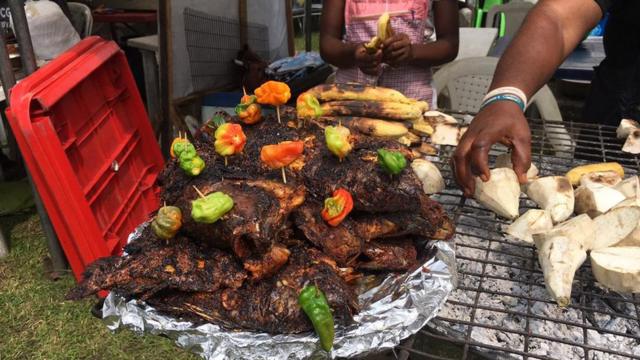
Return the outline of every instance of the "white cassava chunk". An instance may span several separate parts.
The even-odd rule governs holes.
[[[550,213],[552,220],[556,223],[566,220],[574,212],[574,196],[573,189],[568,179],[563,176],[550,176],[535,179],[529,182],[526,186],[526,193],[528,197],[542,208]]]
[[[557,225],[546,234],[565,236],[576,242],[580,242],[586,250],[588,249],[595,240],[595,223],[588,215],[582,214]]]
[[[621,177],[617,172],[613,171],[601,171],[599,172],[594,172],[583,175],[580,179],[580,185],[583,186],[593,185],[596,184],[605,186],[612,187],[616,185],[622,181]]]
[[[629,293],[635,293],[640,292],[640,247],[615,247],[592,251],[590,255],[593,273],[597,281],[606,287],[618,292]]]
[[[569,305],[570,301],[573,279],[576,271],[586,259],[587,255],[585,249],[581,243],[567,237],[552,233],[545,234],[534,234],[533,236],[538,252],[538,259],[544,275],[546,287],[551,296],[555,299],[559,306],[563,307]]]
[[[614,208],[626,207],[631,206],[640,206],[640,199],[632,198],[628,198],[617,204]]]
[[[633,154],[640,154],[640,129],[639,129],[632,131],[628,136],[623,146],[622,151],[625,152]]]
[[[637,193],[638,181],[639,181],[638,176],[634,176],[623,180],[615,186],[615,189],[621,192],[625,197],[630,198],[635,198]]]
[[[518,239],[531,243],[533,243],[532,234],[543,232],[545,232],[552,229],[553,225],[550,214],[546,210],[530,209],[511,223],[506,229],[506,233]]]
[[[508,219],[514,219],[518,216],[519,210],[519,206],[520,186],[516,175],[513,170],[506,168],[498,168],[490,171],[491,175],[489,181],[483,182],[480,178],[476,178],[475,183],[475,193],[474,197],[477,201],[497,214]]]
[[[636,121],[628,119],[622,119],[616,131],[616,134],[619,139],[624,139],[628,137],[630,133],[639,128],[640,128],[640,125]]]
[[[495,168],[503,168],[503,167],[512,169],[513,167],[511,159],[511,154],[507,153],[504,153],[496,157],[495,164]],[[535,164],[532,162],[530,167],[527,172],[527,179],[531,180],[537,178],[539,171]]]
[[[427,194],[434,194],[444,190],[445,186],[444,180],[438,168],[431,162],[425,159],[415,159],[411,164],[412,169],[416,175],[422,183],[423,187],[423,191]]]
[[[622,240],[614,245],[617,247],[626,246],[640,246],[640,227],[636,227],[633,231]]]
[[[620,203],[625,200],[625,196],[620,192],[610,187],[597,184],[591,184],[586,186],[580,186],[575,192],[575,210],[576,214],[587,214],[592,217],[595,217],[608,211]]]
[[[593,220],[595,227],[595,238],[591,244],[585,244],[588,250],[596,250],[606,248],[612,246],[627,237],[637,226],[640,220],[640,207],[630,206],[632,207],[622,207],[613,209],[608,212],[597,217]]]
[[[439,124],[434,126],[434,132],[431,136],[431,142],[436,145],[446,145],[457,146],[460,138],[461,137],[460,130],[457,125],[445,124]]]

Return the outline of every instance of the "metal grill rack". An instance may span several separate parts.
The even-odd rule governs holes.
[[[458,190],[452,175],[449,160],[454,147],[442,147],[439,155],[430,159],[438,164],[447,183],[447,190],[435,198],[443,204],[458,226],[455,238],[458,269],[458,286],[436,319],[397,349],[401,358],[420,359],[466,359],[487,358],[550,359],[617,359],[640,358],[639,297],[609,292],[598,285],[592,275],[588,259],[578,271],[573,286],[571,305],[564,309],[559,308],[547,293],[534,246],[512,239],[503,233],[503,227],[509,224],[471,199],[465,199]],[[541,176],[564,174],[569,169],[582,163],[616,161],[622,164],[629,175],[637,174],[640,164],[637,157],[621,152],[623,141],[616,139],[615,128],[597,125],[565,122],[561,123],[530,119],[532,134],[532,161],[539,167]],[[523,195],[521,199],[521,213],[536,206]],[[567,132],[574,141],[559,151],[557,144],[563,141],[567,143]],[[489,161],[493,160],[502,151],[493,151]]]

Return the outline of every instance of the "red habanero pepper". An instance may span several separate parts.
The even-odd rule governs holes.
[[[353,209],[353,200],[351,195],[347,190],[340,188],[335,191],[330,198],[325,199],[324,207],[321,213],[322,218],[331,226],[335,227],[338,226]]]

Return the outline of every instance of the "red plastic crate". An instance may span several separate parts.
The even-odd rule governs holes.
[[[79,279],[86,266],[99,257],[120,254],[130,232],[159,207],[159,188],[155,185],[157,176],[163,166],[163,159],[124,54],[114,42],[90,36],[15,86],[11,93],[10,104],[7,115],[23,156],[75,276]]]

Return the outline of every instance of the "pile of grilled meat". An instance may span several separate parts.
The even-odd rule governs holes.
[[[325,146],[322,124],[293,120],[280,124],[271,116],[260,123],[244,127],[247,141],[243,154],[223,159],[214,151],[213,126],[206,125],[196,134],[193,142],[206,164],[205,170],[197,177],[187,176],[174,161],[169,161],[158,180],[162,190],[162,202],[181,208],[184,224],[176,237],[168,241],[158,239],[148,226],[142,236],[125,247],[129,256],[102,258],[87,268],[83,282],[69,293],[68,298],[77,299],[108,289],[128,298],[142,299],[162,312],[196,322],[209,322],[230,328],[263,331],[271,333],[297,333],[313,330],[312,325],[298,305],[298,294],[306,284],[315,284],[325,293],[337,323],[346,324],[359,309],[354,285],[364,273],[408,271],[419,266],[421,244],[430,239],[450,239],[455,228],[440,205],[423,193],[421,183],[408,166],[400,175],[393,177],[382,171],[377,163],[376,149],[385,148],[403,152],[409,160],[415,157],[409,149],[395,142],[352,132],[354,139],[354,150],[342,162],[330,153]],[[304,155],[287,167],[288,184],[283,184],[280,171],[267,168],[259,161],[262,145],[273,144],[286,140],[301,140],[305,143]],[[191,202],[199,196],[194,186],[204,194],[221,191],[231,196],[236,204],[221,220],[211,224],[196,223],[191,217]],[[324,200],[338,187],[346,188],[354,198],[354,211],[337,227],[328,226],[320,215]],[[294,119],[290,112],[285,112],[284,119]],[[228,122],[236,122],[233,117],[225,115]]]

